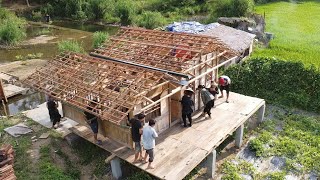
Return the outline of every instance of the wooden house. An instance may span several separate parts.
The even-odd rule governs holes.
[[[191,87],[196,93],[196,87],[200,84],[205,85],[215,78],[219,67],[237,57],[235,53],[229,49],[218,39],[211,37],[205,36],[130,28],[121,28],[119,32],[108,40],[102,47],[94,50],[89,56],[76,53],[70,53],[59,56],[49,62],[47,66],[33,74],[25,80],[26,84],[43,92],[51,94],[56,98],[63,102],[63,108],[64,116],[79,122],[85,124],[83,111],[88,111],[89,101],[98,100],[99,113],[91,111],[90,112],[100,117],[100,132],[105,136],[131,147],[132,143],[128,119],[141,112],[146,113],[146,120],[153,118],[157,121],[156,130],[160,133],[169,128],[176,123],[180,122],[181,113],[179,101],[182,97],[184,88]],[[197,93],[195,97],[196,110],[202,107]]]
[[[231,133],[237,129],[241,137],[243,133],[243,123],[258,109],[262,110],[259,117],[263,117],[264,107],[264,101],[260,99],[247,97],[233,94],[235,102],[216,110],[218,115],[215,121],[202,121],[191,128],[183,129],[179,126],[181,115],[180,100],[186,87],[193,88],[194,92],[195,109],[199,110],[202,106],[200,95],[196,88],[199,84],[209,86],[210,81],[217,79],[218,69],[237,58],[238,54],[229,48],[217,38],[210,36],[168,32],[135,28],[121,28],[117,34],[113,36],[100,47],[87,55],[76,53],[69,53],[58,56],[49,62],[47,66],[39,70],[27,78],[24,83],[38,90],[52,95],[62,102],[64,116],[77,121],[81,124],[86,125],[84,118],[83,111],[92,113],[99,117],[100,128],[99,133],[106,137],[102,147],[122,159],[131,162],[134,154],[127,147],[132,148],[132,141],[128,119],[141,112],[147,115],[146,121],[153,117],[157,122],[156,129],[160,135],[159,147],[156,151],[168,159],[159,159],[154,162],[158,168],[146,171],[156,176],[163,179],[181,179],[207,156]],[[78,133],[89,140],[90,132],[85,135],[82,127],[77,129]],[[90,102],[98,104],[97,109],[87,110]],[[189,151],[189,156],[180,156],[180,150]],[[189,135],[195,133],[199,135],[190,140]],[[119,161],[114,161],[116,165],[111,167],[120,167]],[[181,164],[175,168],[170,168],[177,163]],[[144,166],[137,166],[143,169]]]

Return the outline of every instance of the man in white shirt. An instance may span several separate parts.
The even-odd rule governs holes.
[[[151,119],[150,121],[149,119],[149,125],[145,126],[143,129],[142,140],[144,148],[146,151],[144,159],[144,162],[147,163],[147,158],[149,154],[149,163],[147,169],[154,169],[154,166],[152,166],[152,163],[154,159],[154,154],[155,142],[155,138],[159,136],[158,135],[153,127],[154,127],[155,123],[155,120]]]

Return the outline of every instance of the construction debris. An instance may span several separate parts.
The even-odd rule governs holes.
[[[41,139],[47,139],[49,137],[49,133],[44,133],[38,138]]]
[[[0,153],[0,180],[15,180],[17,179],[14,173],[13,165],[14,161],[14,152],[12,146],[8,144],[5,144],[1,146]]]
[[[21,135],[27,134],[32,132],[33,130],[29,127],[22,123],[20,123],[18,124],[4,129],[4,131],[5,131],[14,137],[19,137]]]

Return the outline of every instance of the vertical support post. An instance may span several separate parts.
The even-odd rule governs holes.
[[[218,76],[219,71],[218,73],[219,69],[218,67],[215,71],[215,81],[218,82],[218,78],[219,74]],[[217,67],[219,63],[219,60],[218,53],[220,53],[216,51],[216,62],[215,63]]]
[[[264,119],[265,107],[265,101],[264,104],[259,108],[258,113],[258,123],[262,123]]]
[[[242,144],[243,140],[243,134],[244,128],[244,124],[241,125],[241,126],[237,128],[236,133],[236,135],[235,144],[237,148],[240,148]]]
[[[215,174],[216,164],[216,157],[217,153],[215,149],[207,156],[206,163],[207,170],[207,174],[210,178],[214,178]]]
[[[4,100],[5,103],[9,102],[7,100],[7,98],[5,94],[4,90],[3,86],[4,88],[2,81],[2,79],[0,79],[0,100]]]
[[[121,165],[120,163],[120,159],[118,157],[114,157],[110,162],[111,166],[112,174],[115,179],[119,179],[122,175]]]
[[[172,108],[171,110],[172,107],[171,102],[172,104],[171,98],[173,96],[168,97],[168,104],[169,118],[169,127],[171,127],[172,123]],[[168,84],[167,87],[168,88],[167,92],[169,95],[170,91],[170,84]]]

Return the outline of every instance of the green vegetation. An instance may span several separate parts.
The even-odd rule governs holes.
[[[154,29],[161,26],[165,25],[165,21],[164,18],[161,13],[157,12],[146,11],[141,14],[141,15],[137,17],[136,24],[141,27],[144,27],[148,29]]]
[[[131,176],[125,179],[128,180],[152,180],[152,178],[146,173],[142,171],[138,172]]]
[[[252,11],[253,5],[253,0],[222,0],[218,1],[196,0],[147,0],[120,0],[116,1],[108,0],[81,0],[63,1],[49,0],[41,9],[42,15],[47,13],[54,17],[61,17],[61,16],[83,21],[88,20],[101,20],[107,23],[119,23],[123,25],[136,25],[152,29],[173,21],[180,21],[188,19],[195,15],[199,15],[202,19],[206,20],[206,15],[211,13],[209,21],[216,20],[222,11],[224,16],[243,16]]]
[[[65,40],[67,41],[62,41],[58,43],[58,48],[59,52],[63,53],[64,52],[69,51],[73,52],[84,53],[84,49],[83,48],[77,41],[73,40]]]
[[[25,24],[26,26],[26,21],[20,18],[19,18],[13,13],[5,9],[0,7],[0,44],[11,45],[15,45],[26,37],[26,31]]]
[[[258,132],[263,134],[260,134],[254,139],[250,141],[250,145],[251,149],[255,151],[257,156],[267,157],[272,156],[278,156],[286,158],[286,162],[287,170],[293,171],[296,173],[301,173],[313,171],[320,173],[320,151],[319,147],[320,141],[320,119],[315,117],[310,117],[298,115],[281,115],[277,120],[275,126],[281,127],[281,130],[276,130],[276,128],[263,128],[266,130],[261,130]],[[263,131],[265,131],[270,134],[268,141],[265,139]],[[274,122],[270,121],[266,121],[264,126],[270,126],[269,124]],[[259,152],[254,150],[259,150]]]
[[[10,118],[0,118],[0,132],[1,136],[0,140],[0,144],[9,144],[13,145],[15,153],[15,160],[14,164],[15,174],[18,179],[28,179],[69,180],[80,179],[82,165],[88,165],[93,167],[92,171],[86,173],[93,173],[97,178],[101,179],[106,172],[106,165],[104,161],[108,156],[107,152],[95,145],[85,140],[83,140],[71,147],[71,153],[75,153],[72,157],[64,151],[69,148],[65,141],[61,137],[61,135],[56,132],[46,128],[31,120],[22,115],[17,115]],[[35,132],[15,138],[4,132],[4,128],[23,122],[31,128],[35,130]],[[39,156],[35,155],[38,153],[35,150],[39,148],[39,144],[34,146],[31,137],[35,136],[39,137],[43,132],[49,132],[51,136],[46,140],[40,140],[35,143],[40,143],[40,151]],[[32,159],[30,152],[34,152],[35,159]],[[56,162],[64,163],[62,168],[60,164],[56,164]],[[38,161],[36,157],[39,157]]]
[[[63,171],[55,165],[53,164],[51,156],[51,150],[49,146],[42,146],[40,150],[40,160],[39,164],[40,174],[40,179],[53,180],[71,180],[75,179],[67,175],[65,175]]]
[[[230,76],[233,82],[232,88],[235,91],[242,94],[258,97],[266,99],[270,103],[303,109],[309,111],[320,112],[320,70],[313,66],[305,67],[302,62],[287,61],[271,58],[254,58],[247,61],[240,65],[236,65],[227,69],[224,73]]]
[[[254,4],[253,0],[220,0],[218,1],[214,1],[212,4],[212,11],[210,17],[211,17],[210,20],[214,20],[214,21],[219,17],[240,17],[245,16],[253,10]]]
[[[316,66],[320,66],[320,59],[319,61],[320,53],[320,24],[318,20],[320,19],[320,10],[319,1],[303,1],[299,2],[293,1],[288,2],[279,2],[256,6],[256,12],[262,14],[266,14],[266,30],[275,34],[275,38],[271,42],[269,48],[257,48],[254,52],[253,57],[274,57],[289,60],[297,60],[301,61],[305,64],[315,64]]]
[[[95,32],[93,35],[93,48],[97,48],[101,46],[108,38],[109,40],[109,34],[105,32],[103,32],[97,31],[99,32]]]
[[[242,179],[240,174],[245,174],[250,175],[256,179],[268,179],[283,180],[285,175],[289,172],[299,175],[307,173],[314,172],[320,176],[320,151],[319,147],[320,141],[320,117],[312,117],[300,115],[290,115],[280,114],[273,120],[265,121],[260,129],[256,132],[257,137],[249,142],[250,148],[255,152],[257,156],[266,158],[274,156],[285,158],[285,167],[280,172],[259,172],[254,168],[252,164],[243,160],[236,159],[234,160],[225,161],[222,166],[222,171],[224,175],[222,179]]]
[[[17,61],[21,61],[22,59],[22,61],[30,59],[37,59],[42,57],[43,55],[43,53],[32,53],[34,54],[29,54],[26,56],[19,55],[15,56],[15,57]]]

